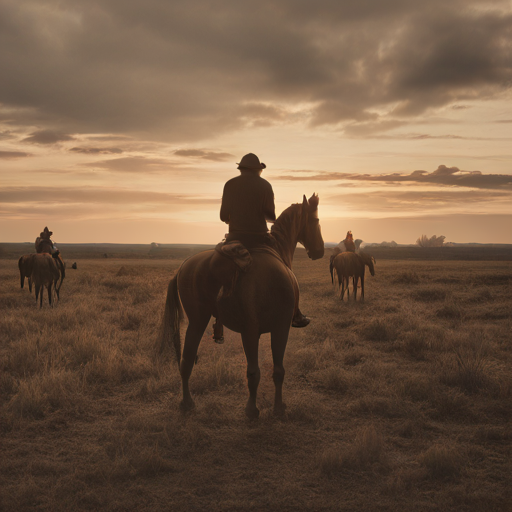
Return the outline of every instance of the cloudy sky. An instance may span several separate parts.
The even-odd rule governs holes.
[[[421,235],[443,235],[452,242],[512,243],[512,1],[491,0],[262,0],[253,3],[236,0],[144,0],[0,0],[0,242],[32,241],[47,224],[57,242],[182,243],[215,243],[223,237],[227,227],[218,219],[223,183],[237,174],[236,164],[245,153],[255,152],[268,167],[262,175],[273,185],[278,212],[316,191],[320,196],[320,217],[325,241],[340,242],[348,229],[367,242],[413,243]]]

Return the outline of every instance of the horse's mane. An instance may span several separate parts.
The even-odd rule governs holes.
[[[297,216],[292,214],[297,210],[301,210],[303,204],[295,203],[286,208],[276,220],[271,229],[271,234],[278,238],[283,236],[291,231],[292,227],[292,222],[297,219]]]

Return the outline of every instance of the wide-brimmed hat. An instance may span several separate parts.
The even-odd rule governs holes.
[[[43,238],[50,238],[53,234],[53,232],[49,231],[47,227],[45,227],[43,232],[40,233],[40,237]]]
[[[265,163],[260,163],[259,158],[254,154],[250,153],[243,156],[240,163],[237,163],[238,169],[259,170],[265,169],[266,167]]]

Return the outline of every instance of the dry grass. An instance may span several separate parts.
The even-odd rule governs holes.
[[[511,328],[512,324],[511,262],[379,261],[375,277],[365,279],[365,302],[340,302],[331,286],[327,259],[311,262],[298,250],[294,267],[301,286],[301,310],[313,319],[310,327],[291,331],[285,361],[284,397],[288,407],[283,418],[273,417],[274,390],[269,335],[261,336],[260,354],[259,422],[246,422],[243,411],[247,397],[245,360],[239,336],[226,330],[224,346],[211,342],[211,326],[204,335],[190,384],[198,408],[185,416],[179,412],[180,381],[175,360],[155,361],[153,347],[159,332],[167,285],[180,260],[78,259],[78,270],[68,270],[57,307],[37,309],[28,289],[20,290],[16,259],[0,260],[0,369],[2,450],[0,500],[4,510],[28,511],[111,510],[325,510],[506,511],[509,504],[512,378]]]

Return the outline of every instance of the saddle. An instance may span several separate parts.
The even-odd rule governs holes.
[[[252,264],[252,253],[268,253],[275,257],[284,263],[277,251],[268,245],[264,244],[249,248],[249,249],[241,242],[237,240],[219,243],[215,248],[216,253],[229,260],[232,264],[229,271],[219,269],[220,279],[222,283],[222,297],[228,297],[232,295],[238,279],[240,272],[247,272]]]

